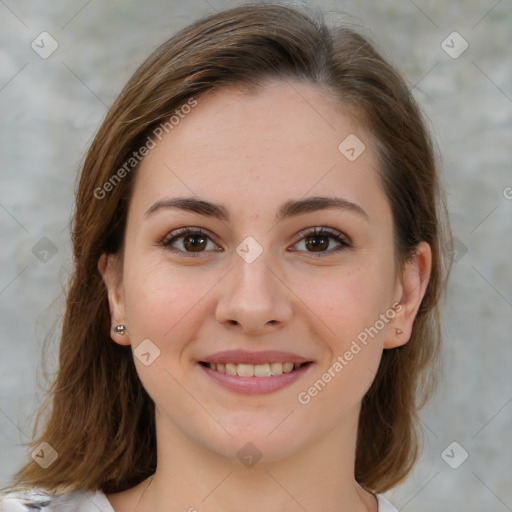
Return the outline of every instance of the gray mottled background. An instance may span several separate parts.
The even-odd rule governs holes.
[[[445,314],[445,370],[439,394],[422,415],[426,434],[424,455],[409,480],[387,496],[399,509],[407,512],[448,511],[474,512],[512,510],[512,348],[512,92],[512,0],[449,0],[324,1],[317,4],[329,17],[358,25],[379,44],[381,50],[403,73],[428,116],[438,142],[457,251]],[[42,397],[43,373],[41,364],[43,339],[50,333],[49,362],[54,361],[63,302],[62,294],[70,265],[69,224],[79,164],[106,111],[126,80],[149,52],[183,26],[202,16],[235,4],[220,0],[168,0],[128,1],[70,0],[65,2],[0,0],[0,74],[1,150],[0,195],[1,259],[0,287],[1,321],[0,361],[0,487],[7,484],[9,476],[28,456],[23,444],[31,433],[35,407]],[[48,36],[37,37],[46,30],[59,45],[54,53],[44,59],[30,46],[34,39],[40,53],[52,49]],[[468,50],[453,59],[467,41]]]

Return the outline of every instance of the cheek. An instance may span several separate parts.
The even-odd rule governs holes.
[[[323,339],[325,357],[319,362],[318,369],[309,381],[305,383],[297,397],[297,402],[305,407],[309,418],[326,417],[326,410],[330,411],[328,424],[337,424],[347,412],[356,409],[373,382],[380,363],[387,324],[380,320],[380,314],[385,314],[387,302],[384,296],[377,297],[378,294],[362,289],[361,285],[365,283],[376,293],[376,288],[370,286],[373,280],[356,279],[352,281],[345,281],[342,289],[326,286],[325,290],[330,290],[330,300],[325,302],[321,320],[330,327]],[[322,301],[318,301],[314,306],[320,306]]]
[[[188,350],[197,331],[199,320],[207,315],[205,308],[209,291],[215,286],[217,279],[210,273],[198,273],[197,269],[172,267],[169,263],[135,256],[125,262],[124,284],[126,307],[126,316],[129,327],[135,366],[140,379],[149,395],[158,403],[170,398],[181,403],[184,398],[182,387],[178,384],[191,361]],[[149,346],[150,358],[149,364],[137,355],[143,350],[139,346]],[[197,413],[192,406],[189,414]]]
[[[304,275],[290,276],[290,286],[318,318],[318,322],[324,324],[326,332],[330,334],[329,339],[337,340],[333,344],[342,343],[353,338],[366,329],[374,325],[381,315],[388,311],[392,303],[393,289],[394,282],[392,268],[392,263],[377,258],[369,259],[357,265],[349,265],[336,269],[325,269],[310,276],[304,281]]]
[[[159,258],[147,258],[135,256],[125,264],[124,283],[127,321],[131,324],[131,332],[144,337],[148,337],[150,332],[157,339],[161,341],[170,336],[174,330],[180,328],[186,322],[188,317],[193,317],[201,300],[214,286],[216,281],[211,273],[204,272],[198,273],[198,269],[174,266]]]
[[[325,384],[331,391],[324,393],[324,399],[333,400],[340,405],[345,400],[354,403],[362,397],[371,384],[378,368],[382,353],[384,340],[391,318],[395,315],[392,309],[393,277],[391,258],[387,260],[374,258],[371,263],[367,261],[360,266],[352,266],[345,271],[341,269],[337,273],[332,272],[324,276],[309,280],[298,294],[303,298],[306,305],[318,318],[316,335],[323,345],[325,357],[320,361],[318,373],[322,382],[319,383],[320,389]],[[312,390],[313,395],[318,391]]]

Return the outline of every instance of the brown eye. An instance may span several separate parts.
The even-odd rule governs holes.
[[[343,233],[333,229],[324,227],[322,228],[315,228],[306,232],[302,238],[296,243],[294,251],[313,253],[319,256],[327,256],[344,250],[353,246],[350,241]]]
[[[318,252],[325,251],[329,246],[329,237],[322,235],[312,236],[306,237],[305,242],[306,247],[310,250],[314,252]]]
[[[186,250],[193,252],[198,252],[202,250],[206,247],[207,243],[207,237],[201,234],[194,234],[183,237],[183,245]]]
[[[182,228],[167,235],[160,243],[165,249],[171,252],[192,256],[205,254],[213,250],[216,251],[222,250],[212,241],[210,235],[198,228]]]

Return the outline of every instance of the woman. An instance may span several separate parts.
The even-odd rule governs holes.
[[[439,342],[439,305],[448,272],[443,249],[448,228],[431,143],[416,104],[402,79],[365,39],[345,27],[330,28],[291,8],[269,4],[249,4],[202,19],[160,46],[134,74],[110,110],[89,151],[81,173],[73,230],[75,266],[70,284],[62,334],[59,371],[47,401],[53,408],[41,434],[33,441],[32,461],[20,470],[9,493],[1,500],[2,510],[160,511],[298,510],[351,512],[396,510],[381,494],[406,478],[418,456],[417,403],[429,397]]]

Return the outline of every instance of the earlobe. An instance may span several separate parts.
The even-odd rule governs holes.
[[[401,346],[408,342],[412,335],[413,325],[422,301],[427,289],[430,276],[432,263],[432,255],[430,247],[425,241],[417,245],[413,256],[405,263],[403,271],[400,278],[400,283],[398,291],[398,297],[399,308],[394,308],[396,312],[391,329],[389,329],[384,342],[384,348],[388,349]]]
[[[111,327],[110,331],[112,340],[121,345],[129,345],[130,341],[125,322],[125,308],[123,288],[121,262],[118,255],[103,253],[98,261],[98,269],[102,277],[107,289],[111,322]]]

